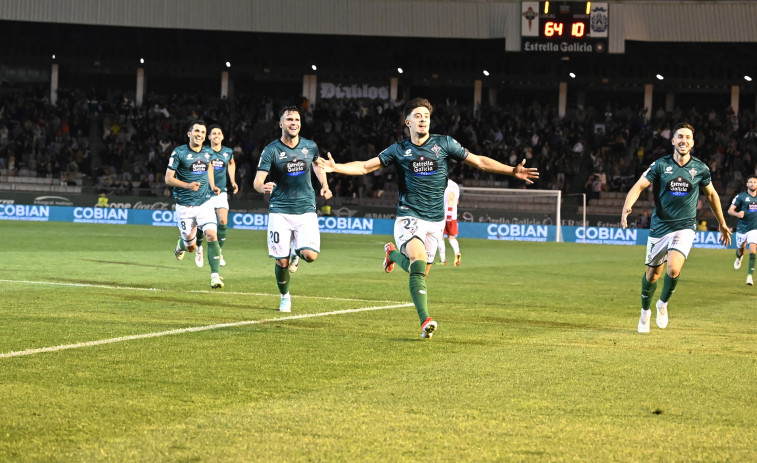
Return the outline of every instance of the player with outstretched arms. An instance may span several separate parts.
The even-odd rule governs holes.
[[[514,176],[529,183],[539,175],[536,168],[524,168],[525,160],[517,166],[509,166],[489,158],[471,153],[450,136],[431,134],[430,129],[432,106],[428,100],[416,97],[406,104],[403,112],[404,124],[409,130],[410,138],[391,145],[375,157],[368,160],[337,164],[328,152],[328,160],[322,158],[317,161],[324,171],[347,175],[364,175],[392,165],[398,173],[399,200],[393,236],[399,249],[392,243],[385,244],[384,270],[391,273],[396,263],[409,274],[410,294],[420,320],[422,338],[431,338],[437,327],[437,322],[428,314],[426,276],[437,250],[437,239],[435,235],[442,229],[445,221],[444,202],[444,191],[447,185],[449,159],[453,159],[487,172]]]
[[[701,189],[719,224],[721,234],[720,241],[727,247],[730,243],[730,232],[723,215],[718,194],[712,185],[710,171],[706,164],[691,155],[694,144],[694,128],[686,123],[680,123],[673,127],[672,144],[675,152],[654,161],[627,193],[621,216],[621,226],[625,229],[628,225],[627,218],[643,190],[652,185],[655,196],[655,207],[652,217],[645,262],[646,271],[642,278],[641,291],[641,314],[637,328],[640,333],[649,333],[651,313],[650,305],[657,286],[657,282],[663,271],[663,264],[667,263],[667,270],[657,307],[656,325],[663,330],[668,325],[668,302],[676,287],[680,273],[694,242],[696,223],[696,209]]]
[[[743,256],[747,245],[749,249],[749,258],[746,284],[750,286],[754,285],[753,276],[757,255],[757,175],[752,175],[746,181],[747,190],[737,195],[733,200],[731,205],[728,210],[729,215],[739,218],[736,230],[736,259],[734,263],[734,269],[740,269]]]

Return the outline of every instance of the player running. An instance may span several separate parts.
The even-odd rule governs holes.
[[[444,235],[448,238],[449,243],[453,250],[455,257],[454,266],[460,266],[461,262],[461,255],[459,245],[456,238],[458,234],[458,228],[457,213],[460,191],[458,184],[449,178],[444,192],[445,210],[445,219],[444,228],[438,240],[438,248],[440,259],[442,265],[447,265],[446,258],[446,249],[444,241]]]
[[[524,168],[525,160],[515,167],[506,165],[487,157],[471,153],[450,136],[430,134],[430,128],[432,107],[428,99],[416,98],[408,102],[403,109],[404,123],[409,130],[410,138],[389,146],[377,156],[365,161],[356,161],[344,164],[337,164],[328,152],[328,160],[320,158],[317,162],[325,171],[348,175],[364,175],[385,167],[394,166],[400,171],[399,182],[399,201],[393,236],[400,250],[392,243],[385,244],[384,270],[391,273],[396,262],[409,274],[410,293],[420,320],[422,338],[431,338],[438,325],[428,314],[426,276],[437,249],[436,233],[442,229],[445,220],[444,207],[444,191],[447,184],[449,158],[487,172],[514,176],[530,183],[539,176],[536,168]]]
[[[642,280],[641,295],[642,310],[638,325],[638,333],[649,333],[651,313],[650,305],[659,278],[663,271],[663,264],[667,262],[667,270],[659,300],[656,305],[657,310],[656,325],[663,330],[668,324],[668,302],[676,287],[681,270],[687,258],[695,238],[696,210],[700,189],[704,191],[704,196],[718,221],[721,234],[720,242],[727,246],[731,243],[730,231],[724,219],[718,194],[712,185],[710,171],[706,164],[690,154],[694,144],[694,128],[686,122],[674,125],[672,142],[674,153],[654,161],[627,194],[621,216],[621,225],[624,229],[628,226],[627,218],[643,190],[654,184],[653,190],[656,195],[655,207],[652,217],[645,264],[647,268]]]
[[[327,199],[332,197],[325,174],[315,161],[319,159],[319,151],[316,143],[311,140],[300,137],[301,119],[299,109],[294,106],[287,106],[281,109],[279,116],[279,124],[282,136],[265,147],[262,153],[253,185],[256,191],[265,194],[270,194],[269,207],[268,235],[267,239],[269,256],[276,259],[275,272],[276,279],[281,298],[279,309],[282,312],[291,312],[291,297],[289,291],[290,273],[294,271],[300,257],[309,263],[316,260],[320,251],[320,234],[316,212],[315,194],[311,181],[311,167],[321,184],[320,195]]]
[[[209,262],[211,269],[211,288],[222,288],[224,284],[219,274],[219,265],[217,257],[220,253],[220,247],[217,240],[217,230],[216,217],[209,198],[221,191],[216,187],[210,165],[212,154],[210,148],[203,145],[206,135],[206,124],[198,119],[190,124],[187,134],[189,141],[186,145],[178,146],[171,154],[165,177],[165,184],[172,188],[181,236],[174,251],[177,260],[182,260],[186,251],[194,252],[196,248],[196,231],[202,229],[207,237]]]
[[[211,203],[217,217],[217,233],[219,245],[222,250],[226,240],[229,206],[227,188],[227,174],[234,194],[238,193],[238,186],[235,180],[236,167],[232,149],[222,145],[224,138],[223,131],[219,125],[210,125],[209,132],[210,147],[212,151],[211,164],[213,169],[215,185],[220,189],[220,193],[211,197]],[[199,230],[197,236],[197,250],[195,262],[198,267],[203,267],[202,243],[203,233]],[[222,252],[218,257],[220,266],[226,265]]]
[[[746,282],[746,285],[752,286],[754,283],[753,276],[757,254],[757,175],[752,175],[746,181],[747,190],[737,195],[733,200],[731,205],[728,210],[729,215],[739,218],[736,230],[736,259],[734,263],[734,269],[738,270],[741,266],[743,255],[748,244],[749,250],[749,259]]]

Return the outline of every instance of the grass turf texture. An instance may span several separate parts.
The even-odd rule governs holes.
[[[224,290],[210,290],[208,266],[198,270],[190,257],[179,263],[173,257],[176,229],[156,227],[0,222],[0,230],[8,239],[0,273],[0,353],[249,320],[273,320],[261,323],[0,359],[0,461],[565,461],[751,461],[757,459],[757,304],[753,287],[744,286],[745,272],[732,270],[733,251],[694,249],[670,305],[670,327],[643,335],[636,333],[644,249],[640,247],[462,240],[463,266],[434,266],[428,278],[430,310],[440,327],[433,339],[423,341],[413,306],[292,320],[276,311],[279,299],[263,232],[231,230],[225,247]],[[410,303],[407,275],[399,269],[387,275],[381,269],[386,236],[322,235],[322,253],[316,264],[303,263],[292,279],[293,315]]]

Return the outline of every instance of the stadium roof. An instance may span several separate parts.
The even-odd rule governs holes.
[[[180,0],[4,0],[0,5],[0,18],[5,20],[157,28],[279,33],[444,38],[504,39],[508,51],[520,50],[521,1],[463,0]],[[624,53],[626,41],[671,42],[757,42],[757,2],[751,1],[608,1],[610,9],[609,53]]]

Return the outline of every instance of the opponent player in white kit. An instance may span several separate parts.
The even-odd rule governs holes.
[[[446,249],[444,241],[444,236],[448,236],[447,237],[455,255],[455,266],[460,266],[461,260],[461,255],[458,242],[456,238],[458,234],[457,211],[460,194],[459,185],[449,178],[444,194],[445,202],[445,226],[438,239],[438,251],[442,265],[447,265],[446,256]]]

